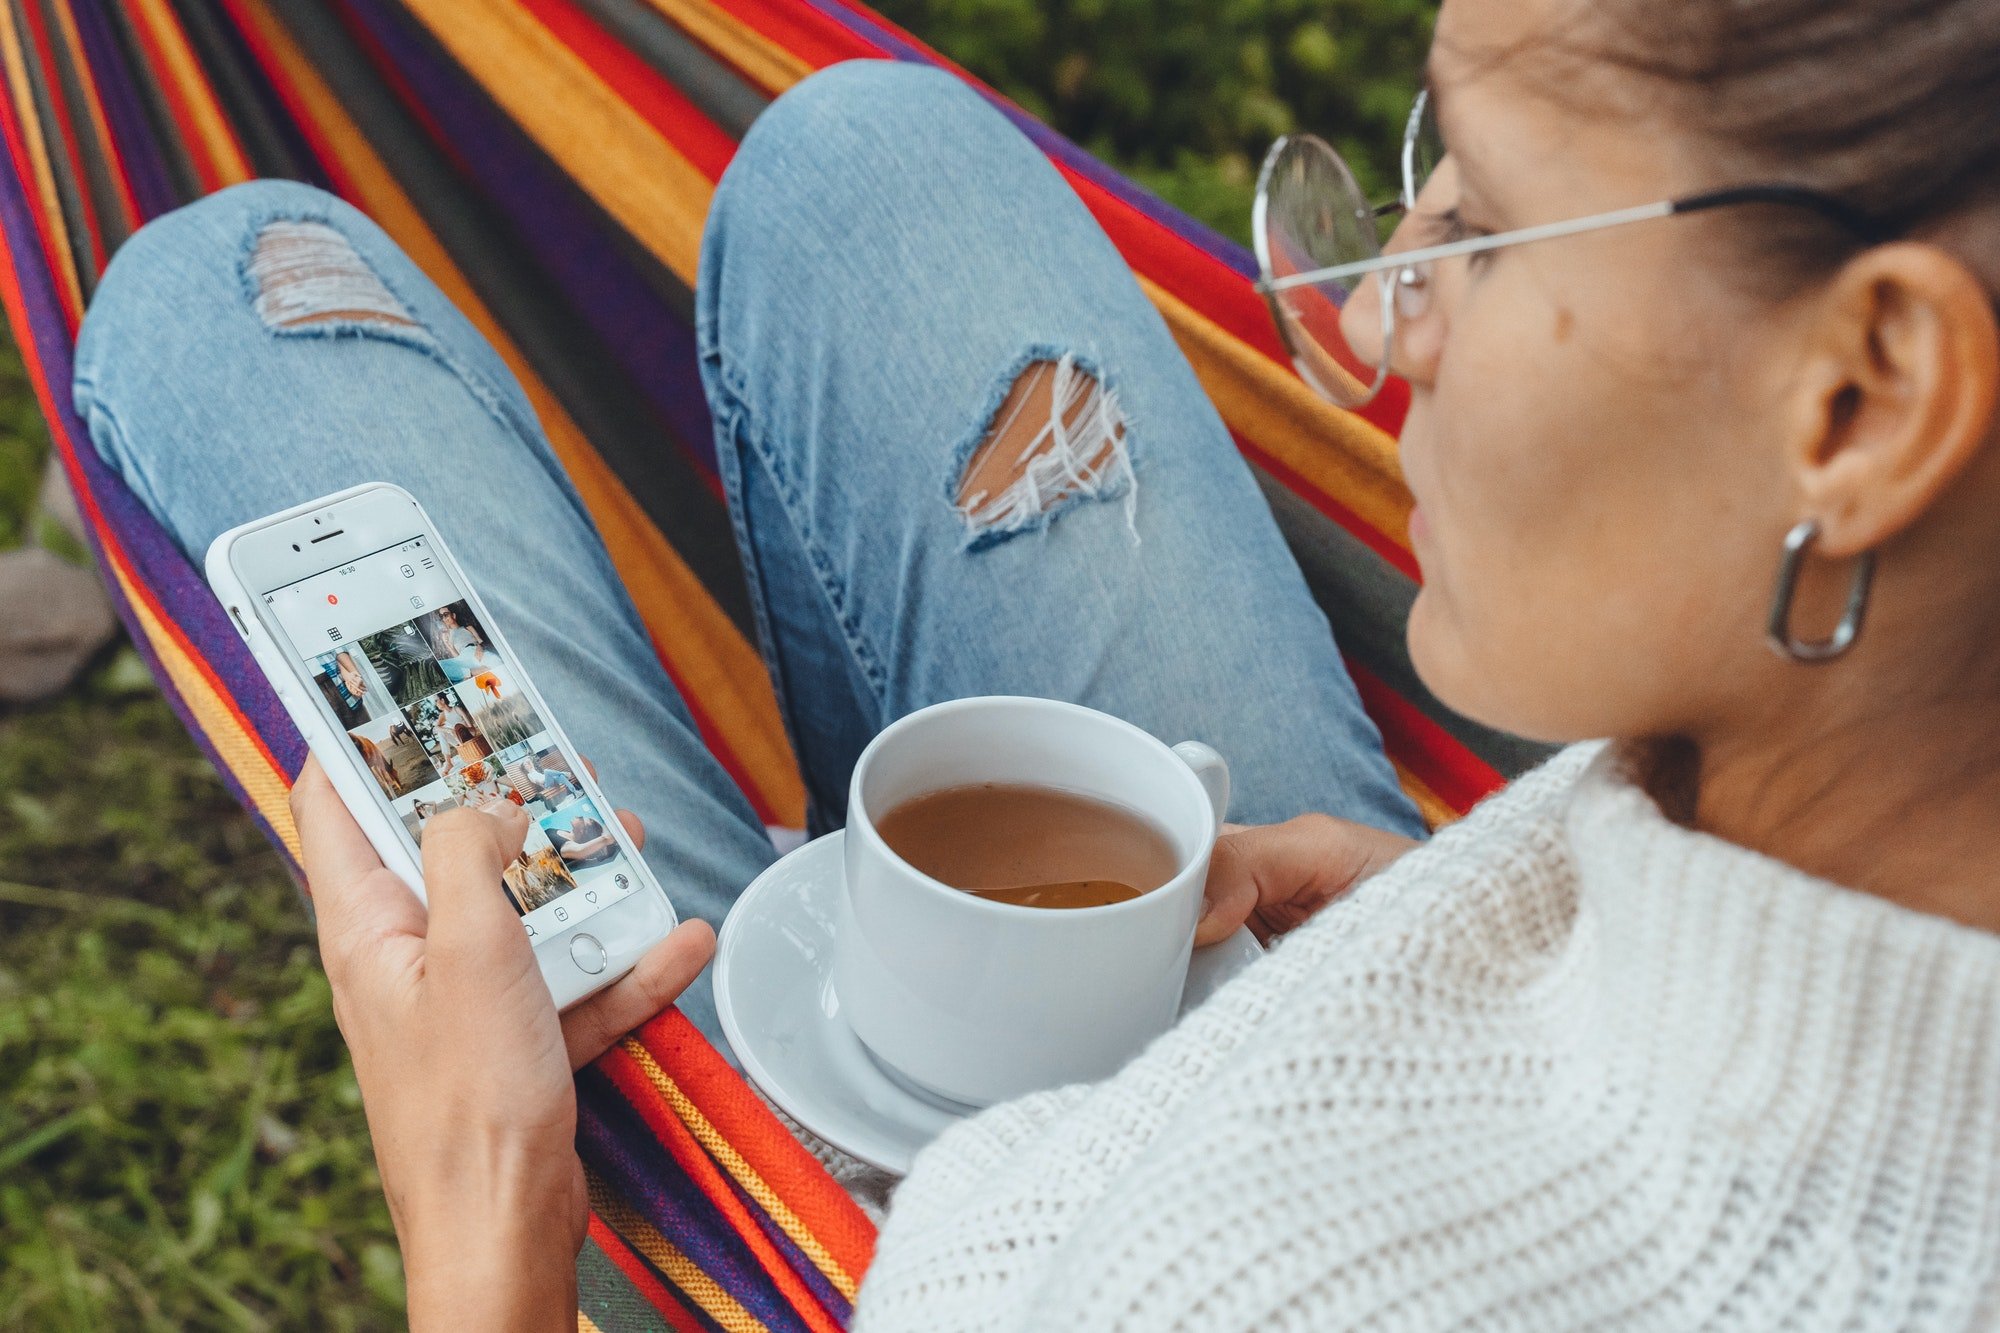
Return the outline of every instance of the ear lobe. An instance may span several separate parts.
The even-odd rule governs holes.
[[[1806,510],[1799,517],[1817,517],[1822,525],[1820,553],[1831,558],[1878,549],[1920,519],[1991,441],[2000,391],[2000,334],[1992,295],[1964,264],[1938,246],[1899,242],[1871,249],[1842,270],[1824,306],[1819,364],[1828,370],[1815,391],[1814,422],[1807,446],[1795,460]]]

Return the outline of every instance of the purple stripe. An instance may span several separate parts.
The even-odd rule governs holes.
[[[586,200],[571,177],[554,165],[459,67],[444,60],[373,0],[344,0],[348,9],[366,25],[447,139],[446,148],[494,209],[508,217],[517,235],[688,452],[711,477],[716,474],[713,428],[700,378],[691,316],[675,310],[627,255],[614,225]]]
[[[825,1310],[844,1328],[852,1318],[852,1306],[797,1244],[730,1175],[725,1174],[733,1193],[750,1213],[766,1236],[782,1254],[786,1262],[811,1291]]]
[[[1049,156],[1137,210],[1157,224],[1196,246],[1247,279],[1258,276],[1254,256],[1248,249],[1146,191],[1024,111],[983,88],[976,88]],[[808,7],[830,19],[849,32],[893,54],[899,60],[945,69],[943,63],[895,28],[868,13],[833,0],[802,0]]]
[[[70,6],[111,132],[127,170],[127,177],[144,221],[175,207],[177,199],[172,180],[133,80],[133,74],[97,0],[75,0]]]
[[[9,154],[0,156],[0,232],[21,290],[28,328],[15,330],[24,341],[31,340],[55,410],[49,428],[58,448],[75,463],[107,526],[119,534],[135,579],[152,590],[163,614],[178,624],[197,650],[209,660],[228,691],[289,772],[295,771],[304,754],[303,743],[200,577],[148,511],[98,457],[68,393],[74,363],[66,319],[40,241],[37,219]],[[107,578],[113,601],[132,641],[178,716],[214,764],[230,791],[282,851],[282,845],[171,683],[134,610],[115,583]],[[86,531],[101,570],[111,563],[101,532],[91,525]]]
[[[579,1106],[578,1151],[584,1162],[614,1186],[620,1196],[751,1314],[773,1330],[810,1332],[775,1285],[744,1241],[718,1209],[683,1172],[638,1113],[605,1074],[588,1067],[577,1078]]]

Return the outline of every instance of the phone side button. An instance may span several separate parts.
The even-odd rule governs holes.
[[[600,943],[590,935],[580,934],[573,937],[570,946],[570,952],[573,962],[585,973],[595,975],[602,973],[607,965],[607,955]]]

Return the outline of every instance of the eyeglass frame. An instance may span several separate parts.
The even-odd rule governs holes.
[[[1270,276],[1264,228],[1274,166],[1294,136],[1283,136],[1272,145],[1261,168],[1253,205],[1253,232],[1261,273],[1254,286],[1264,297],[1288,350],[1296,357],[1288,321],[1277,301],[1279,292],[1357,278],[1398,269],[1414,278],[1414,269],[1442,260],[1598,231],[1634,223],[1740,205],[1759,204],[1805,208],[1842,227],[1868,246],[1894,240],[1897,233],[1843,200],[1816,188],[1790,183],[1766,183],[1727,187],[1662,201],[1486,235],[1274,278]],[[1401,155],[1403,199],[1372,208],[1375,219],[1414,213],[1418,188],[1415,176],[1416,151],[1430,96],[1428,88],[1420,93],[1407,123]],[[1387,376],[1387,342],[1374,387],[1356,406],[1364,406],[1378,393]],[[1352,179],[1352,171],[1332,145],[1322,144]],[[1384,284],[1385,319],[1390,318],[1390,291]]]

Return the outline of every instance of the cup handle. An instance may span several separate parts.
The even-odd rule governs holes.
[[[1188,741],[1172,746],[1173,752],[1192,769],[1206,792],[1214,813],[1215,824],[1218,831],[1227,817],[1231,794],[1231,784],[1227,763],[1215,749],[1201,742]]]

